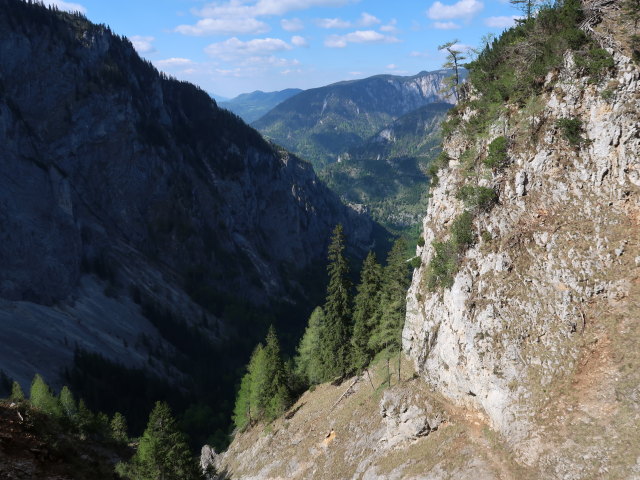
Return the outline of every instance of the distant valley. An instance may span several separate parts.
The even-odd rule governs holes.
[[[379,75],[359,80],[347,81],[292,94],[291,90],[269,94],[258,92],[238,96],[232,109],[248,121],[247,113],[242,113],[243,102],[250,104],[254,110],[264,105],[263,101],[289,95],[252,124],[267,138],[299,155],[313,165],[322,179],[348,203],[364,205],[378,221],[395,230],[403,230],[417,223],[426,201],[428,179],[425,166],[439,153],[439,126],[454,99],[444,82],[452,73],[446,69],[405,77],[389,75]]]

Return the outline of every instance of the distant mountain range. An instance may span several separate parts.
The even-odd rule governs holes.
[[[422,72],[416,75],[405,77],[389,75],[379,75],[359,80],[341,82],[323,87],[306,90],[282,102],[253,124],[263,135],[308,160],[318,169],[335,162],[350,149],[360,145],[399,117],[430,103],[451,101],[451,92],[444,92],[444,80],[452,74],[446,70],[432,72]]]
[[[242,94],[232,99],[222,100],[218,101],[219,106],[229,110],[241,117],[245,122],[250,123],[258,119],[282,102],[303,91],[303,90],[295,88],[291,88],[280,91],[270,92],[256,91],[249,93]]]

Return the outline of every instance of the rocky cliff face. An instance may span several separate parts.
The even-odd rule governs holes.
[[[147,360],[153,351],[172,351],[172,338],[164,338],[150,321],[149,308],[185,322],[213,341],[236,329],[225,313],[233,299],[264,307],[275,301],[294,302],[304,294],[299,281],[323,258],[331,228],[339,221],[346,226],[354,251],[363,251],[371,244],[372,222],[346,207],[316,177],[310,165],[269,144],[232,114],[220,109],[201,89],[164,77],[138,57],[128,41],[80,17],[13,0],[1,0],[0,5],[0,136],[3,145],[0,169],[0,321],[0,365],[8,375],[26,383],[37,370],[53,381],[78,348],[95,351],[119,362],[161,371]]]
[[[632,439],[640,426],[638,356],[637,348],[640,288],[640,70],[627,56],[614,49],[615,72],[608,81],[595,86],[579,74],[572,55],[567,54],[562,72],[548,75],[546,91],[540,99],[541,109],[531,114],[513,111],[492,129],[490,138],[473,139],[454,133],[443,146],[454,161],[443,172],[424,220],[425,247],[419,250],[423,266],[415,271],[408,297],[408,313],[403,335],[404,347],[429,385],[457,405],[478,412],[491,428],[503,435],[521,463],[538,467],[542,478],[636,478],[640,473],[640,450]],[[509,154],[512,165],[503,173],[481,180],[481,184],[499,191],[499,204],[476,220],[477,228],[484,231],[483,240],[467,251],[451,288],[431,293],[424,283],[427,266],[434,256],[433,241],[445,237],[449,225],[464,207],[453,195],[464,180],[458,160],[465,151],[487,152],[488,143],[500,134],[513,140]],[[572,118],[582,121],[584,139],[577,148],[569,143],[558,126],[558,120]],[[474,115],[470,109],[460,115]]]

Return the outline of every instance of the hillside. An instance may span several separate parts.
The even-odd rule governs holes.
[[[421,266],[415,269],[407,298],[407,315],[402,334],[403,348],[416,373],[404,366],[402,379],[392,374],[393,387],[382,389],[384,365],[373,364],[372,386],[366,373],[337,385],[323,384],[304,394],[284,418],[237,434],[228,451],[212,460],[230,478],[257,479],[295,478],[412,479],[631,479],[640,477],[640,447],[636,439],[640,424],[640,355],[638,351],[640,307],[640,131],[640,71],[635,40],[636,26],[625,8],[638,8],[633,2],[581,2],[570,0],[542,9],[537,17],[511,29],[485,49],[470,67],[470,84],[464,91],[465,100],[452,111],[443,127],[445,138],[437,176],[423,224],[423,245],[418,248]],[[203,449],[203,461],[213,456]]]
[[[209,403],[218,409],[199,429],[207,434],[226,429],[237,370],[272,321],[290,343],[296,340],[312,304],[315,285],[324,283],[322,271],[329,234],[337,222],[345,225],[353,255],[360,256],[372,245],[375,226],[370,219],[346,207],[317,177],[309,164],[264,141],[258,132],[215,104],[206,93],[192,85],[167,78],[136,54],[129,41],[79,15],[59,12],[19,0],[0,0],[0,138],[4,139],[0,178],[0,366],[5,374],[27,386],[36,371],[57,387],[63,378],[94,407],[111,413],[117,408],[129,414],[138,428],[155,400],[167,397],[179,411]],[[218,365],[218,371],[200,368],[201,363]]]
[[[417,224],[422,217],[427,205],[428,195],[428,166],[440,151],[441,140],[439,127],[452,105],[447,103],[431,103],[408,113],[397,119],[360,145],[351,148],[346,154],[342,155],[339,162],[327,166],[322,174],[329,187],[338,193],[347,202],[366,205],[374,218],[386,225],[401,229]]]
[[[291,88],[280,91],[270,92],[256,91],[239,95],[231,99],[217,103],[221,107],[231,111],[241,117],[247,124],[257,120],[279,104],[301,92],[301,89]]]
[[[406,77],[380,75],[360,80],[347,81],[305,91],[283,102],[252,124],[265,136],[309,161],[317,168],[336,162],[348,150],[361,144],[398,118],[429,103],[446,101],[451,95],[443,94],[443,80],[451,73],[447,71],[422,72],[414,76]]]

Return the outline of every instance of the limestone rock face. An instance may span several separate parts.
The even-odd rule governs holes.
[[[362,253],[371,245],[372,221],[344,205],[317,178],[310,165],[264,141],[259,134],[230,113],[218,108],[208,95],[194,86],[163,77],[148,63],[139,58],[128,41],[80,17],[50,11],[15,0],[1,0],[0,5],[0,137],[2,141],[0,185],[0,342],[11,347],[0,352],[0,363],[7,374],[26,383],[36,370],[52,378],[72,357],[77,346],[132,365],[145,365],[148,353],[139,340],[145,334],[156,344],[163,344],[156,330],[142,314],[140,305],[151,304],[191,324],[201,324],[207,337],[223,338],[232,326],[223,317],[229,297],[263,307],[276,300],[292,303],[301,299],[305,277],[324,257],[330,232],[337,223],[343,223],[353,251]]]
[[[640,249],[640,70],[626,57],[614,50],[615,72],[609,80],[596,85],[580,77],[569,54],[557,79],[548,78],[546,91],[539,100],[540,112],[532,116],[512,111],[509,124],[495,125],[490,139],[470,139],[455,132],[443,146],[453,160],[449,168],[440,171],[440,184],[434,191],[424,223],[425,246],[417,250],[423,265],[415,271],[407,299],[407,314],[402,343],[429,386],[455,404],[478,412],[510,445],[521,463],[539,467],[545,465],[556,478],[597,478],[614,471],[622,478],[629,478],[628,460],[612,459],[611,451],[626,451],[630,457],[640,454],[636,446],[631,453],[624,445],[639,426],[640,408],[637,402],[640,378],[628,368],[640,361],[629,339],[638,337],[639,272],[635,259]],[[430,292],[424,280],[433,252],[432,241],[446,238],[449,225],[465,208],[454,196],[463,179],[457,160],[461,154],[472,147],[483,156],[494,137],[505,134],[510,141],[510,168],[480,182],[499,193],[499,203],[487,214],[476,218],[477,232],[485,231],[467,252],[451,288]],[[569,118],[581,120],[583,140],[577,148],[568,143],[557,120]],[[528,131],[525,125],[535,125],[539,132]]]

